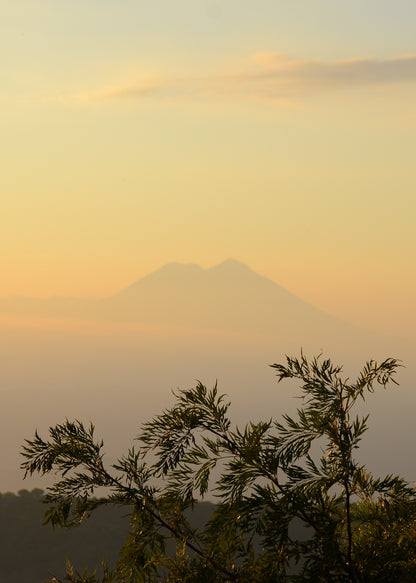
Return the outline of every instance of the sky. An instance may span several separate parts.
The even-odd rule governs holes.
[[[416,4],[413,0],[256,0],[152,0],[99,0],[3,2],[0,26],[0,158],[0,246],[1,296],[109,296],[171,260],[209,267],[233,256],[313,304],[343,319],[385,332],[414,339],[416,326],[415,214],[416,50],[414,31]]]

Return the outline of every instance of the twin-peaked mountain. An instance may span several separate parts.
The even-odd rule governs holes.
[[[21,324],[20,338],[15,328],[3,336],[0,326],[0,349],[10,350],[12,334],[21,347],[28,346],[29,358],[39,351],[39,362],[60,351],[53,359],[56,364],[69,355],[73,356],[74,370],[85,360],[86,377],[113,365],[109,374],[120,369],[122,375],[132,367],[136,367],[130,376],[155,368],[159,359],[183,364],[190,370],[195,363],[195,374],[199,376],[211,361],[214,375],[241,363],[266,363],[289,353],[299,354],[301,348],[309,354],[323,353],[344,363],[360,364],[368,358],[382,359],[389,355],[407,359],[408,350],[398,346],[397,342],[340,320],[312,306],[271,280],[258,274],[242,263],[230,259],[208,269],[192,264],[170,263],[142,278],[113,296],[101,299],[59,298],[34,299],[19,297],[0,299],[0,322],[9,319]],[[30,319],[36,319],[33,331],[24,332]],[[41,350],[42,342],[48,342],[52,345]]]
[[[195,264],[171,263],[142,278],[112,297],[101,299],[58,298],[34,299],[19,297],[0,299],[0,314],[54,318],[67,318],[132,323],[168,328],[180,327],[185,329],[214,331],[230,333],[298,337],[304,341],[316,335],[350,334],[352,327],[312,306],[269,279],[258,274],[242,263],[234,260],[227,260],[209,269],[204,269]]]
[[[327,328],[342,325],[326,314],[306,303],[271,280],[259,275],[243,264],[233,260],[229,260],[209,269],[204,269],[197,265],[170,264],[141,279],[129,287],[105,302],[107,314],[125,320],[162,324],[200,329],[273,335],[292,327],[305,330],[315,326]]]

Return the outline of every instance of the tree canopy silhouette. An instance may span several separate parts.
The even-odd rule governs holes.
[[[201,383],[190,389],[177,391],[175,405],[144,424],[136,446],[109,468],[103,462],[103,441],[95,438],[93,425],[87,427],[79,421],[68,421],[50,428],[47,440],[37,434],[23,448],[25,474],[54,472],[58,477],[47,491],[45,520],[53,525],[76,526],[101,505],[115,504],[129,507],[130,531],[115,570],[105,570],[102,582],[194,582],[209,583],[330,582],[339,583],[404,582],[416,580],[416,508],[414,487],[398,476],[375,477],[353,457],[367,429],[368,416],[357,415],[356,404],[379,386],[385,387],[394,380],[400,363],[392,357],[380,363],[369,360],[353,382],[343,376],[341,367],[320,356],[309,360],[302,354],[299,358],[287,357],[285,363],[272,365],[278,379],[296,379],[300,385],[302,403],[294,416],[284,415],[280,418],[248,423],[244,429],[233,426],[228,414],[229,404],[215,385],[211,390]],[[196,528],[190,523],[189,510],[209,493],[217,498],[215,509],[204,528]],[[63,579],[78,583],[99,581],[94,574],[79,574],[70,566]]]

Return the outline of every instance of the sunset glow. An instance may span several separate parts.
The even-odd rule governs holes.
[[[139,2],[43,2],[4,6],[2,32],[1,157],[1,297],[16,294],[35,297],[59,295],[107,297],[169,261],[192,262],[208,267],[233,256],[315,305],[348,320],[397,335],[413,336],[416,323],[415,211],[416,48],[414,38],[415,4],[409,1],[347,2],[273,2],[219,1]]]

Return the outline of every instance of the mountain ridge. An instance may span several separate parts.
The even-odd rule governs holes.
[[[198,264],[194,263],[190,263],[170,262],[142,277],[108,298],[103,299],[108,299],[123,295],[138,288],[142,285],[152,281],[172,277],[182,277],[186,276],[203,277],[208,278],[212,276],[240,277],[245,276],[253,277],[267,281],[279,287],[283,287],[272,280],[259,274],[244,263],[234,259],[229,258],[220,263],[208,268],[204,268]]]

